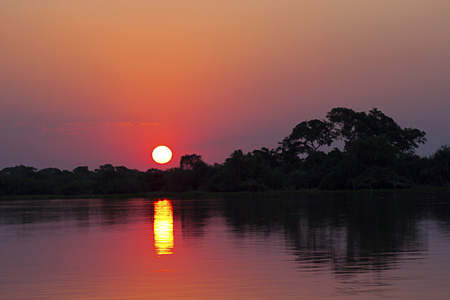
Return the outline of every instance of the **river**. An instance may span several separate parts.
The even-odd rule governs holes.
[[[0,200],[0,299],[16,300],[121,299],[408,299],[449,299],[450,292],[450,192],[414,192],[346,193],[342,192],[283,196],[253,195],[212,199],[88,199]]]

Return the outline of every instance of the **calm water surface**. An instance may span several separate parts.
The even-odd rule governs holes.
[[[450,299],[450,193],[375,193],[371,194],[329,194],[273,199],[261,196],[256,197],[198,200],[154,199],[100,200],[52,200],[0,201],[0,299],[56,299],[60,300],[71,299]]]

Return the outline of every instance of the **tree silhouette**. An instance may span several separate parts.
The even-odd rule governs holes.
[[[280,143],[282,152],[291,153],[291,155],[306,154],[316,151],[323,146],[329,146],[333,143],[335,136],[332,123],[325,121],[315,119],[306,121],[300,123],[293,129],[292,133],[288,136]]]
[[[351,109],[339,107],[334,109],[327,113],[327,118],[334,127],[335,137],[342,139],[348,142],[352,142],[364,137],[374,137],[385,136],[388,143],[396,148],[401,154],[413,154],[418,145],[426,143],[425,132],[412,128],[407,128],[403,129],[391,118],[387,116],[376,108],[371,109],[367,115],[365,112],[356,112]]]
[[[199,169],[205,166],[206,165],[203,161],[200,155],[194,154],[189,155],[185,154],[187,155],[182,156],[180,160],[180,168],[184,170],[194,170]]]

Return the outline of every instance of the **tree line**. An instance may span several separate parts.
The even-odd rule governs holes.
[[[150,169],[144,172],[122,166],[104,165],[92,171],[85,166],[78,167],[71,171],[48,168],[39,170],[24,165],[5,168],[0,171],[0,195],[22,195],[45,194],[70,195],[107,194],[198,191],[215,192],[286,190],[314,189],[329,190],[338,190],[410,188],[416,186],[444,186],[450,184],[450,147],[446,145],[442,146],[432,155],[424,157],[418,156],[415,151],[419,145],[426,142],[425,132],[415,128],[402,128],[390,117],[375,108],[367,112],[357,112],[349,108],[337,107],[328,112],[325,119],[314,119],[301,122],[280,142],[277,148],[269,149],[264,147],[245,154],[242,150],[236,150],[221,164],[210,165],[204,162],[201,156],[196,154],[187,154],[181,157],[179,166],[168,170]],[[341,149],[332,145],[341,144]]]

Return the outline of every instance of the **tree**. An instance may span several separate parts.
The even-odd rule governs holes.
[[[81,166],[74,168],[72,172],[75,174],[86,175],[90,173],[90,172],[87,166]]]
[[[450,146],[446,145],[442,145],[430,158],[426,158],[426,167],[421,170],[421,181],[427,184],[448,185],[450,182]]]
[[[280,158],[277,149],[269,149],[265,147],[263,147],[259,150],[254,150],[253,153],[255,155],[259,154],[264,160],[265,161],[269,164],[271,168],[275,168],[279,166],[280,166]]]
[[[197,171],[206,167],[207,167],[206,163],[204,163],[200,155],[194,154],[189,155],[185,154],[187,155],[182,156],[180,160],[180,168],[184,170],[195,170]]]
[[[300,154],[309,154],[316,151],[323,146],[330,146],[333,142],[335,135],[333,128],[333,124],[329,122],[315,119],[306,121],[300,123],[295,127],[290,135],[285,138],[280,144],[280,150],[286,157],[290,158],[298,156]]]
[[[395,147],[400,154],[413,154],[418,145],[426,143],[425,132],[412,128],[408,128],[402,129],[392,118],[387,116],[376,108],[371,109],[367,115],[365,112],[356,112],[351,109],[339,107],[333,109],[327,113],[327,118],[333,126],[334,136],[349,142],[353,142],[363,137],[376,137],[385,136],[389,144]]]
[[[161,191],[167,184],[167,177],[166,175],[167,173],[163,171],[158,169],[153,168],[148,170],[145,173],[145,179],[147,183],[148,189],[149,192]]]
[[[357,113],[351,109],[339,107],[338,108],[334,108],[329,112],[327,114],[327,118],[332,124],[336,139],[337,138],[348,140],[353,140],[357,139],[359,134],[363,132],[361,119],[364,119],[366,113]]]
[[[406,128],[401,131],[400,137],[393,141],[393,144],[402,152],[400,153],[412,155],[414,153],[414,149],[418,147],[420,143],[421,144],[425,144],[427,140],[425,137],[426,132],[413,128]]]
[[[0,174],[4,175],[8,175],[24,177],[33,177],[36,173],[37,169],[33,167],[23,166],[25,165],[19,165],[21,166],[9,167],[5,168],[0,171]]]
[[[172,168],[169,170],[165,171],[165,177],[164,175],[165,185],[162,190],[170,191],[179,192],[199,190],[203,190],[205,188],[206,182],[205,178],[207,177],[209,171],[209,167],[202,159],[200,155],[194,154],[185,154],[180,159],[180,167],[176,168]]]

